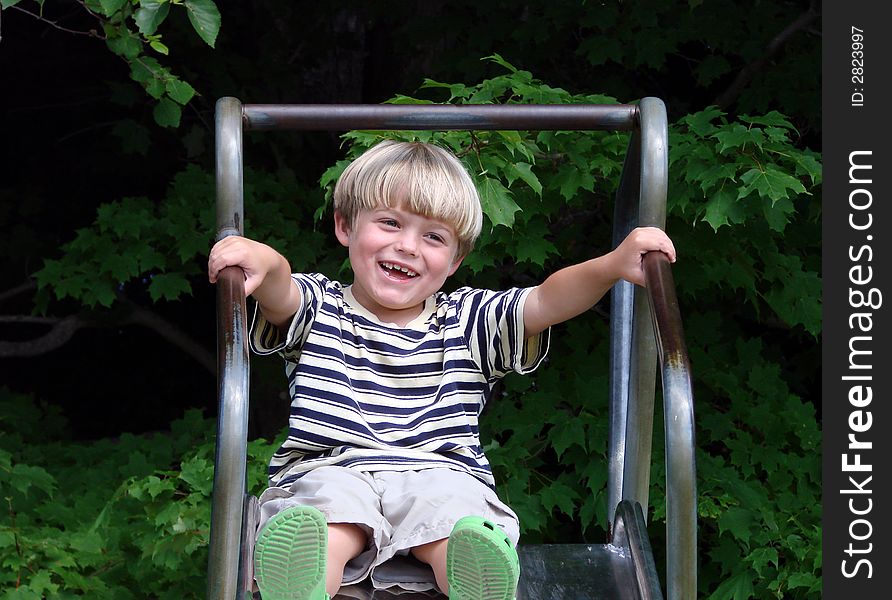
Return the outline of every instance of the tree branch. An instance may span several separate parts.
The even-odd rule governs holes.
[[[52,21],[41,15],[33,13],[21,7],[15,5],[10,7],[13,9],[28,15],[49,25],[54,28],[71,34],[82,35],[99,39],[105,39],[105,36],[98,34],[96,30],[82,31],[64,27],[58,24],[58,22]]]
[[[770,59],[774,57],[793,35],[806,28],[820,15],[813,0],[808,9],[771,40],[762,56],[747,65],[739,71],[737,76],[727,89],[717,97],[714,103],[723,110],[727,109],[738,97],[754,77]]]
[[[0,292],[0,302],[36,288],[36,282],[33,280],[29,280],[13,288]]]
[[[62,319],[41,318],[15,315],[0,318],[0,322],[7,322],[52,324],[50,331],[37,338],[21,342],[0,341],[0,358],[21,357],[27,358],[41,355],[56,349],[68,342],[76,331],[88,325],[89,323],[76,314]]]
[[[87,327],[101,327],[134,324],[149,328],[168,342],[186,353],[212,374],[216,375],[216,356],[201,344],[177,326],[150,310],[126,301],[127,310],[121,315],[109,320],[92,319],[77,314],[62,318],[40,317],[25,315],[0,315],[0,323],[14,323],[28,325],[49,325],[52,329],[39,337],[24,341],[8,341],[0,340],[0,358],[28,358],[38,356],[57,349],[67,343],[78,330]]]
[[[150,329],[197,361],[212,374],[216,375],[216,356],[197,341],[182,330],[156,313],[138,305],[128,302],[130,312],[125,322],[141,325]]]

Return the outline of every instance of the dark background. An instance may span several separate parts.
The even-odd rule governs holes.
[[[31,274],[94,219],[97,205],[126,196],[161,197],[172,175],[191,162],[212,170],[214,100],[225,95],[260,103],[377,103],[400,93],[416,95],[424,77],[450,82],[474,82],[495,72],[491,64],[479,59],[495,52],[550,84],[574,92],[607,93],[624,102],[650,95],[665,100],[671,120],[718,102],[729,113],[779,110],[790,117],[801,133],[800,145],[820,151],[820,6],[809,2],[704,3],[619,2],[613,4],[525,2],[406,2],[376,3],[267,2],[218,2],[224,20],[215,50],[201,43],[182,15],[172,15],[161,29],[172,54],[161,59],[200,93],[185,111],[179,130],[162,129],[152,122],[152,100],[128,76],[127,64],[108,50],[102,40],[81,33],[97,26],[77,2],[47,2],[44,15],[55,26],[14,9],[3,10],[0,49],[2,140],[0,195],[0,316],[32,315],[34,286]],[[211,416],[216,410],[214,375],[199,355],[212,356],[215,346],[213,288],[196,280],[191,299],[153,304],[138,281],[122,290],[128,301],[150,310],[199,348],[191,354],[169,343],[151,328],[127,324],[115,311],[87,311],[74,303],[52,302],[47,317],[88,314],[92,323],[55,349],[25,356],[23,351],[52,330],[47,324],[0,321],[0,344],[26,342],[0,354],[0,384],[62,407],[76,439],[90,439],[164,428],[187,407],[199,407]],[[246,145],[246,162],[267,165],[286,157],[308,186],[314,185],[322,171],[342,154],[335,134],[311,134],[270,144],[251,138]],[[820,361],[814,340],[783,334],[777,336],[798,357],[803,397],[819,397],[816,368]],[[137,122],[147,138],[146,153],[130,153],[114,129],[123,118]],[[255,360],[255,377],[267,367]]]

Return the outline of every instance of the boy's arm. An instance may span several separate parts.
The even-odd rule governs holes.
[[[601,299],[619,279],[624,279],[638,285],[644,285],[642,262],[643,255],[651,251],[662,251],[675,263],[676,255],[673,244],[663,231],[657,228],[648,227],[633,230],[617,248],[608,254],[559,270],[550,276],[529,294],[524,305],[524,320],[525,336],[530,337],[539,333],[550,326],[567,320],[587,310]]]
[[[272,324],[278,326],[287,325],[301,304],[300,290],[292,279],[290,265],[284,257],[267,245],[240,236],[230,236],[216,243],[211,250],[208,262],[208,275],[210,283],[215,283],[221,269],[231,266],[239,266],[245,273],[245,293],[255,298],[264,317]]]

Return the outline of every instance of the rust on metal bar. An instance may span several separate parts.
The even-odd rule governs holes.
[[[668,367],[690,371],[689,361],[682,328],[681,316],[668,258],[662,252],[648,252],[643,259],[647,289],[652,299],[651,309],[654,313],[653,317],[656,330],[661,363]]]
[[[209,554],[208,598],[215,600],[237,598],[236,589],[239,585],[238,564],[241,542],[242,500],[245,494],[248,405],[249,360],[247,348],[246,303],[243,270],[235,265],[221,270],[217,283],[218,408],[217,441],[214,476]]]
[[[638,106],[625,104],[607,105],[582,104],[562,105],[507,104],[497,105],[448,105],[432,104],[422,105],[354,104],[332,105],[311,104],[295,105],[271,104],[245,104],[243,108],[245,130],[271,130],[275,129],[328,131],[369,130],[587,130],[631,131],[637,127]]]
[[[657,341],[657,347],[662,376],[666,458],[667,586],[669,600],[693,598],[697,587],[697,550],[696,543],[697,521],[697,506],[694,416],[694,404],[690,363],[683,335],[680,312],[668,258],[662,252],[649,252],[643,260],[647,290]]]

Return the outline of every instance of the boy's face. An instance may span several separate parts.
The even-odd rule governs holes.
[[[381,206],[375,209],[360,211],[351,227],[339,213],[335,213],[335,229],[338,240],[349,249],[349,257],[354,274],[354,281],[351,289],[356,300],[383,321],[404,325],[420,314],[426,299],[440,289],[446,280],[459,266],[463,257],[457,257],[458,240],[450,225],[406,210],[401,206],[394,208]]]

